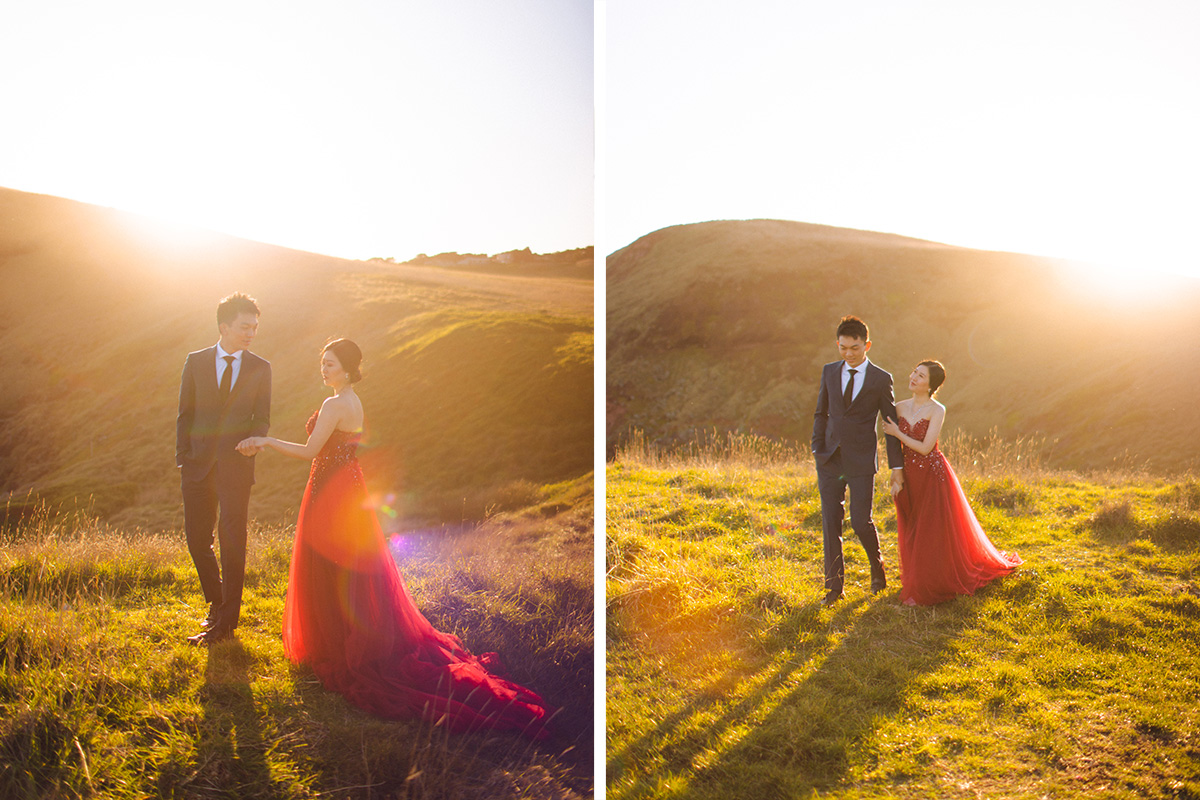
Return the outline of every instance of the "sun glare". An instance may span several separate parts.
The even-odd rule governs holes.
[[[201,228],[147,215],[130,213],[122,215],[127,229],[136,237],[152,246],[181,250],[193,250],[211,247],[229,238],[222,234]]]
[[[0,82],[0,104],[17,124],[0,128],[0,186],[132,211],[269,244],[348,258],[413,255],[419,252],[496,252],[528,246],[541,253],[584,246],[592,240],[592,13],[589,5],[548,0],[478,5],[468,14],[452,3],[367,1],[348,11],[307,0],[286,4],[218,3],[216,7],[120,0],[114,4],[73,4],[70,15],[51,4],[16,4],[0,13],[0,72],[20,79]]]
[[[1196,279],[1161,266],[1129,265],[1075,261],[1064,261],[1062,270],[1064,289],[1084,298],[1089,298],[1106,305],[1136,304],[1143,305],[1162,302],[1178,295],[1179,291],[1190,283],[1197,284]]]

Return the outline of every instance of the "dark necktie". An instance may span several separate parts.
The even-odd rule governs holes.
[[[222,377],[219,389],[219,396],[223,405],[226,402],[230,394],[232,385],[232,373],[233,363],[235,360],[235,356],[224,356],[227,365]]]
[[[849,369],[849,378],[846,385],[843,396],[844,403],[844,407],[848,409],[852,402],[855,376],[857,371],[856,369]]]

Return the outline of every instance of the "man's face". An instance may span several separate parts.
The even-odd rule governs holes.
[[[837,338],[837,342],[840,355],[850,368],[856,368],[864,362],[872,342],[844,335]]]
[[[258,317],[251,313],[243,312],[231,323],[219,325],[221,344],[226,352],[235,353],[243,349],[248,350],[252,341],[256,334],[258,326]]]

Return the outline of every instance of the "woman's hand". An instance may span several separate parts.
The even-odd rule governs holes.
[[[883,423],[883,430],[885,434],[897,437],[901,434],[901,432],[896,422],[890,418],[885,417]]]

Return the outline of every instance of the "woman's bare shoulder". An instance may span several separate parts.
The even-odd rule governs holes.
[[[357,432],[362,430],[364,415],[362,404],[356,394],[330,396],[324,401],[323,408],[328,408],[330,413],[334,415],[335,427],[346,432]]]

